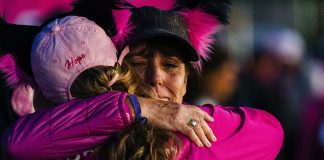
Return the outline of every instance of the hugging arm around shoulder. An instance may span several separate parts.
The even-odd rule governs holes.
[[[27,115],[21,118],[7,129],[3,137],[3,147],[6,154],[14,159],[57,159],[70,157],[90,149],[106,141],[109,137],[117,132],[122,130],[132,123],[130,110],[125,101],[127,93],[113,91],[102,95],[83,100],[77,100],[70,102],[51,108],[38,111],[32,114]],[[199,148],[187,138],[181,135],[179,137],[184,141],[184,147],[180,157],[187,159],[193,159],[206,156],[215,159],[232,159],[236,158],[241,159],[245,157],[255,159],[273,159],[278,153],[282,145],[283,133],[280,123],[271,115],[263,111],[244,107],[217,107],[204,106],[199,107],[214,117],[215,121],[209,124],[219,141],[212,143],[212,148]]]
[[[110,136],[131,124],[129,107],[124,103],[127,96],[127,93],[113,91],[95,97],[82,100],[77,100],[62,104],[52,108],[47,108],[22,117],[9,127],[4,134],[3,139],[3,147],[7,156],[13,159],[32,159],[36,160],[41,159],[56,159],[70,157],[90,149],[105,141]]]
[[[184,143],[183,151],[179,159],[204,159],[227,160],[239,159],[242,160],[249,160],[253,159],[258,160],[274,160],[277,156],[282,146],[284,133],[281,125],[277,119],[272,115],[264,111],[247,107],[227,107],[219,106],[205,105],[199,107],[211,115],[212,115],[215,121],[209,124],[214,133],[217,138],[217,141],[212,143],[211,148],[197,148],[197,146],[191,143],[189,139],[183,136],[180,136]]]

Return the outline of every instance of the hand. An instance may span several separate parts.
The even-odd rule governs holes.
[[[211,122],[215,119],[205,112],[201,110],[196,106],[179,104],[171,102],[164,101],[138,97],[138,100],[141,106],[142,115],[147,118],[149,123],[159,128],[164,129],[175,131],[178,131],[187,136],[198,146],[202,148],[204,144],[206,147],[210,147],[211,145],[210,141],[216,141],[216,138],[213,133],[211,129],[208,125],[206,121]],[[192,127],[187,124],[192,119],[198,122],[196,126]]]

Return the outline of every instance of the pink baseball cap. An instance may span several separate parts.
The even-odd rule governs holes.
[[[37,34],[33,42],[31,54],[31,64],[34,77],[43,95],[50,100],[56,103],[62,103],[74,99],[70,92],[70,88],[76,77],[85,70],[95,66],[114,66],[116,62],[122,63],[121,62],[124,55],[120,57],[120,60],[117,60],[117,50],[109,37],[105,33],[103,29],[93,22],[83,17],[73,16],[68,16],[63,18],[54,20],[44,27],[41,32]]]

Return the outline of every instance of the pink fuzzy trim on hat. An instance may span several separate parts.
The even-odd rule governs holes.
[[[215,33],[219,32],[221,28],[221,24],[217,19],[216,17],[198,9],[195,9],[191,10],[187,10],[180,12],[181,15],[184,19],[187,25],[188,29],[188,33],[189,39],[192,44],[197,51],[201,59],[208,60],[209,58],[209,54],[211,54],[210,49],[211,46],[214,42],[214,38],[212,37]],[[201,60],[198,63],[198,68],[201,68],[202,63]]]
[[[0,58],[0,71],[4,73],[5,75],[6,80],[7,84],[8,85],[12,88],[16,88],[19,86],[34,86],[35,83],[34,82],[31,77],[30,77],[26,74],[23,71],[16,63],[14,57],[10,54],[6,54]]]
[[[161,10],[171,10],[175,4],[175,1],[173,0],[126,0],[126,1],[134,6],[134,7],[139,8],[145,6],[149,6],[157,8]]]
[[[112,12],[115,20],[115,24],[117,29],[117,34],[111,38],[115,45],[125,44],[124,43],[125,39],[126,39],[130,32],[133,28],[129,22],[129,20],[131,16],[131,11],[127,9],[122,9],[124,10],[113,10]]]

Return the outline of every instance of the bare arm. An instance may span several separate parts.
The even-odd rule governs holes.
[[[160,128],[179,132],[189,137],[197,146],[202,147],[204,146],[209,147],[211,146],[211,141],[216,141],[216,138],[213,133],[211,129],[206,122],[212,122],[214,119],[204,111],[198,108],[197,106],[180,104],[158,100],[148,98],[144,98],[138,97],[138,99],[141,105],[143,115],[148,118],[149,123]],[[195,119],[198,123],[194,128],[187,125],[190,119]]]
[[[127,94],[115,91],[88,99],[69,102],[55,107],[38,111],[20,118],[17,122],[13,124],[7,129],[3,138],[3,146],[6,153],[14,159],[45,159],[66,158],[81,153],[94,147],[104,142],[112,135],[130,125],[133,121],[132,114],[132,107],[128,107],[127,102]],[[177,131],[181,130],[181,126],[188,129],[183,131],[192,130],[186,124],[187,118],[183,118],[182,123],[178,117],[190,117],[196,113],[198,107],[192,108],[193,113],[183,112],[178,104],[170,104],[171,107],[167,107],[167,102],[160,102],[150,99],[146,99],[142,106],[143,115],[148,117],[149,121],[161,128],[173,130]],[[165,106],[161,109],[158,104]],[[157,113],[159,116],[152,116]]]

